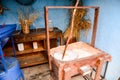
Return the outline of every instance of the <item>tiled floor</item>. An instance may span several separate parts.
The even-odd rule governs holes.
[[[24,68],[23,70],[25,78],[25,80],[51,80],[49,79],[50,77],[49,73],[51,73],[49,71],[48,64],[43,64],[41,65],[40,65],[32,67]],[[77,77],[73,77],[72,80],[85,80],[80,76],[75,76]]]

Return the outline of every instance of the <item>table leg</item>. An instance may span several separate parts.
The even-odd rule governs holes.
[[[2,50],[1,41],[0,43],[0,51],[1,63],[3,64],[4,68],[4,69],[7,73],[7,67],[5,62],[4,55],[2,54],[4,54]]]
[[[97,67],[96,71],[95,78],[94,80],[100,80],[100,78],[102,67],[104,60],[103,62],[103,58],[99,58],[98,62],[97,63]]]
[[[70,76],[71,70],[71,68],[67,67],[69,68],[65,68],[64,71],[64,80],[71,80],[71,74]]]

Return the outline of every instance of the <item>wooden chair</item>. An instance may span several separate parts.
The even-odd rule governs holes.
[[[0,80],[22,80],[20,79],[24,80],[24,76],[19,66],[19,64],[16,58],[15,59],[16,56],[15,49],[14,50],[14,54],[15,57],[9,57],[4,56],[4,53],[2,49],[7,42],[10,37],[12,39],[12,43],[14,49],[14,46],[12,35],[13,31],[16,29],[16,25],[14,24],[12,25],[5,25],[4,27],[0,28]]]

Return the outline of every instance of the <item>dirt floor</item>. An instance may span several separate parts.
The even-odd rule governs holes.
[[[44,64],[35,66],[31,67],[25,68],[22,69],[24,73],[25,79],[26,80],[50,80],[50,73],[49,69],[48,64]],[[76,76],[71,79],[73,80],[85,80],[80,76]]]

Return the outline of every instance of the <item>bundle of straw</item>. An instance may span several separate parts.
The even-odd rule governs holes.
[[[30,14],[26,13],[27,14],[23,14],[23,12],[19,10],[18,13],[19,18],[19,22],[21,26],[21,28],[23,32],[23,33],[28,34],[30,31],[30,25],[39,17],[39,13],[38,12],[34,12]]]
[[[33,23],[39,16],[39,13],[35,13],[35,12],[29,15],[29,22]]]
[[[88,32],[88,31],[91,27],[91,25],[90,20],[86,20],[84,17],[86,16],[87,12],[87,10],[85,9],[77,9],[75,15],[73,31],[72,38],[75,38],[77,42],[79,40],[80,36],[80,31],[83,31],[81,30],[85,31],[86,36]],[[70,33],[70,32],[71,18],[68,26],[64,33],[64,38],[66,41],[68,37]]]

